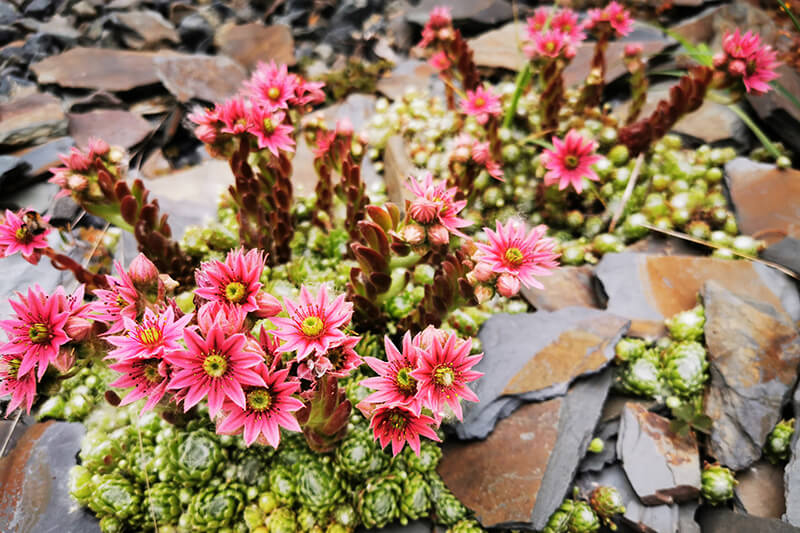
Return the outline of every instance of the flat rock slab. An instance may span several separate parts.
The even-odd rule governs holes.
[[[125,91],[159,83],[159,80],[153,59],[166,54],[162,53],[95,48],[77,47],[57,55],[49,57],[31,66],[40,84],[55,84],[69,88],[97,89],[111,91]]]
[[[800,239],[790,237],[786,237],[768,247],[762,254],[764,258],[786,267],[800,276]]]
[[[706,280],[713,279],[728,288],[746,296],[762,300],[778,308],[782,308],[795,320],[800,320],[800,297],[791,279],[783,274],[764,265],[745,261],[734,261],[707,257],[650,255],[625,252],[617,254],[606,254],[595,268],[595,276],[599,279],[607,299],[607,311],[632,319],[630,335],[652,337],[665,335],[664,319],[695,306],[698,294]]]
[[[710,362],[711,383],[705,400],[705,413],[714,421],[710,437],[711,454],[723,464],[735,470],[746,468],[761,456],[761,450],[770,431],[780,419],[781,409],[791,393],[797,378],[797,368],[800,361],[800,335],[792,321],[782,309],[764,300],[734,294],[715,281],[707,281],[703,288],[702,295],[706,313],[705,336]]]
[[[137,49],[153,49],[165,43],[176,44],[180,42],[180,38],[174,26],[159,13],[148,10],[132,11],[118,13],[113,16],[117,23],[133,33],[121,35],[127,47]]]
[[[11,533],[64,531],[69,532],[100,532],[97,520],[87,512],[79,508],[68,494],[68,472],[76,463],[76,458],[85,429],[81,423],[51,422],[31,426],[21,438],[9,455],[0,460],[0,486],[4,487],[0,494],[0,531]]]
[[[438,471],[450,490],[473,512],[484,527],[513,528],[520,527],[541,530],[567,493],[580,461],[593,434],[612,380],[612,371],[608,369],[600,374],[575,384],[566,396],[525,405],[497,424],[494,432],[485,440],[465,443],[447,442],[444,447],[444,454]]]
[[[725,165],[725,177],[734,207],[739,228],[743,233],[756,235],[770,243],[777,242],[784,236],[800,238],[800,171],[792,169],[779,170],[774,165],[760,163],[743,158],[736,158]]]
[[[464,421],[455,427],[460,438],[483,438],[489,434],[497,421],[524,402],[544,400],[565,394],[570,384],[579,376],[597,373],[614,358],[614,345],[626,332],[629,324],[627,320],[600,310],[572,307],[553,312],[540,312],[529,314],[498,314],[491,317],[482,327],[479,335],[484,349],[484,359],[474,368],[485,373],[481,380],[475,382],[475,392],[481,399],[480,403],[468,403],[465,407]]]
[[[259,23],[238,24],[228,23],[218,29],[214,39],[216,45],[221,53],[230,57],[249,70],[255,69],[259,61],[268,62],[272,60],[279,64],[284,63],[290,66],[296,63],[294,55],[294,43],[290,28],[283,25],[276,25],[266,26]]]
[[[0,104],[0,145],[23,146],[36,143],[44,139],[66,134],[67,122],[60,99],[48,94],[38,92]]]
[[[738,501],[749,515],[765,518],[775,518],[780,519],[786,511],[786,507],[784,499],[784,469],[779,465],[774,465],[762,459],[736,475],[737,484],[735,488],[735,494]]]
[[[800,529],[780,520],[775,519],[754,517],[724,509],[707,508],[698,513],[697,519],[704,533],[745,533],[800,533]]]
[[[83,113],[69,113],[69,134],[74,140],[76,145],[83,149],[87,149],[89,138],[96,137],[105,140],[109,145],[122,147],[127,149],[132,147],[146,138],[154,128],[149,122],[139,115],[125,110],[102,109]]]
[[[622,467],[619,463],[615,463],[598,472],[586,472],[577,477],[575,483],[586,498],[597,486],[610,486],[615,488],[619,491],[626,510],[622,517],[622,522],[634,531],[645,533],[700,533],[700,527],[694,520],[694,515],[698,506],[697,502],[688,502],[680,505],[676,504],[645,505],[639,500]]]
[[[225,56],[213,56],[197,54],[171,57],[159,57],[154,60],[157,74],[160,80],[170,93],[174,95],[179,102],[187,102],[194,98],[209,102],[219,102],[236,95],[241,88],[241,84],[246,79],[247,74],[243,67],[231,59]]]
[[[55,166],[63,166],[58,156],[60,154],[67,154],[72,146],[74,146],[74,140],[70,137],[62,137],[34,147],[28,148],[16,153],[20,159],[29,165],[27,172],[27,176],[34,177],[39,176],[47,172],[51,168]]]
[[[619,420],[612,420],[603,422],[603,416],[607,407],[609,402],[606,402],[600,423],[592,439],[598,438],[603,441],[604,446],[602,452],[593,452],[587,451],[579,466],[579,472],[598,472],[604,469],[608,465],[617,461],[616,444],[620,425]]]
[[[593,279],[591,266],[587,265],[580,266],[566,266],[556,269],[550,276],[543,276],[538,280],[544,285],[544,289],[522,288],[521,293],[526,300],[538,310],[555,311],[567,307],[577,306],[581,307],[596,308],[600,307],[598,299],[592,284]]]
[[[635,403],[626,404],[621,419],[617,444],[617,453],[621,460],[626,474],[640,500],[647,505],[668,504],[695,499],[699,494],[701,483],[700,459],[696,439],[692,436],[682,437],[669,430],[669,420],[650,411]]]

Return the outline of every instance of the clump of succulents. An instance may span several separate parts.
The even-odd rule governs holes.
[[[567,498],[561,505],[550,517],[542,533],[592,533],[599,530],[602,522],[589,503],[580,500]]]
[[[706,464],[703,469],[701,476],[701,494],[705,501],[713,505],[718,505],[731,499],[734,495],[734,489],[737,482],[732,471],[726,467],[716,464]]]
[[[589,497],[589,502],[592,508],[603,522],[612,530],[616,530],[617,526],[612,519],[617,515],[625,513],[625,507],[621,495],[617,489],[611,486],[597,486],[591,493]]]
[[[768,460],[774,464],[787,460],[791,452],[791,442],[794,435],[794,431],[795,419],[779,421],[768,436],[764,449],[764,453]]]

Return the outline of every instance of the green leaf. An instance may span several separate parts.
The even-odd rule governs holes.
[[[687,54],[697,62],[702,65],[707,66],[713,66],[713,54],[707,45],[704,42],[698,45],[694,45],[685,38],[674,31],[669,29],[663,28],[663,31],[676,40],[687,50]]]
[[[727,106],[738,115],[742,120],[751,130],[759,140],[767,151],[775,158],[781,157],[781,154],[771,141],[770,141],[766,135],[744,111],[735,104],[731,104]]]
[[[516,112],[519,100],[525,87],[528,85],[532,72],[530,63],[526,63],[524,69],[519,72],[516,79],[516,84],[514,94],[513,92],[511,103],[507,111],[503,121],[503,127],[506,128],[510,127]]]

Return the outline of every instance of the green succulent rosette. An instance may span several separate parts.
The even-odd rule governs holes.
[[[397,478],[388,476],[369,479],[358,497],[357,509],[362,523],[366,528],[381,528],[394,521],[400,517],[400,501],[402,493],[402,487]]]

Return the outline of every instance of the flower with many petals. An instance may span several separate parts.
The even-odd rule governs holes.
[[[548,170],[544,177],[545,185],[559,184],[559,190],[563,190],[571,184],[577,193],[581,193],[583,189],[583,178],[597,182],[599,178],[591,166],[603,158],[594,153],[598,146],[597,142],[584,138],[574,129],[569,131],[563,141],[556,137],[552,138],[554,150],[544,149],[542,156],[545,166]]]
[[[224,434],[232,434],[243,428],[244,441],[249,446],[262,436],[273,448],[277,448],[280,442],[280,427],[299,433],[301,429],[293,413],[303,407],[303,403],[292,396],[300,386],[297,382],[288,380],[289,369],[269,371],[267,365],[261,364],[254,368],[264,385],[244,386],[244,405],[239,405],[229,399],[223,403],[224,418],[217,423],[217,432]]]
[[[295,96],[295,91],[299,84],[299,78],[289,73],[285,64],[277,65],[273,60],[269,64],[260,62],[250,79],[246,84],[248,94],[264,107],[269,110],[284,109],[288,108],[289,100]]]
[[[534,12],[533,16],[529,17],[527,20],[527,35],[530,40],[534,40],[537,34],[545,29],[550,19],[551,10],[547,7],[538,7]]]
[[[722,41],[723,51],[732,58],[741,59],[747,59],[759,50],[761,46],[760,34],[750,31],[742,34],[737,27],[734,32],[726,31]]]
[[[458,229],[470,225],[467,220],[457,217],[458,213],[466,206],[466,200],[456,200],[457,187],[447,188],[446,183],[442,181],[435,183],[431,173],[425,173],[420,181],[410,176],[406,186],[416,197],[410,202],[408,209],[409,216],[416,222],[421,224],[430,225],[437,223],[446,228],[450,233],[460,236],[465,235]]]
[[[92,292],[98,299],[91,304],[92,318],[108,325],[107,335],[123,331],[125,326],[123,316],[134,321],[138,315],[139,293],[133,284],[133,281],[119,262],[114,262],[118,276],[107,275],[106,279],[109,289],[97,289]]]
[[[763,94],[769,92],[771,89],[769,82],[777,78],[778,74],[775,71],[778,65],[776,51],[769,46],[764,46],[758,50],[748,58],[742,80],[747,91],[757,94]]]
[[[216,301],[223,304],[240,306],[245,312],[250,312],[258,309],[257,295],[262,285],[259,280],[265,265],[266,258],[263,253],[253,248],[245,253],[242,248],[229,251],[224,262],[216,260],[203,263],[195,275],[197,287],[195,294],[209,301]]]
[[[477,142],[474,143],[471,149],[471,158],[478,164],[484,166],[489,175],[500,181],[505,181],[503,175],[503,169],[501,165],[492,158],[490,151],[490,143],[487,141],[481,143]]]
[[[210,417],[214,418],[221,408],[226,398],[243,409],[247,406],[243,386],[265,386],[264,379],[253,368],[263,364],[263,358],[257,353],[245,349],[246,337],[242,334],[226,335],[221,327],[210,328],[205,338],[187,328],[183,333],[187,349],[169,353],[164,357],[173,367],[173,374],[168,385],[168,389],[182,389],[184,410],[187,411],[207,396]]]
[[[111,369],[123,375],[109,385],[113,387],[120,388],[134,388],[121,400],[120,405],[126,405],[143,398],[147,399],[143,407],[142,412],[150,410],[160,401],[166,392],[170,377],[170,367],[161,357],[139,358],[126,360],[110,365]]]
[[[582,26],[578,21],[578,15],[572,9],[560,9],[552,17],[550,25],[552,29],[563,33],[570,42],[570,44],[576,44],[582,41],[586,38],[586,34],[582,30]]]
[[[28,372],[24,375],[20,375],[20,367],[23,361],[24,355],[19,353],[15,354],[0,354],[0,397],[10,395],[11,397],[6,410],[7,418],[19,405],[25,405],[26,411],[29,415],[36,393],[36,377],[34,372]]]
[[[621,4],[615,1],[613,1],[601,9],[591,9],[588,11],[589,19],[586,23],[585,27],[591,29],[598,27],[602,27],[608,24],[612,30],[616,32],[618,36],[625,36],[631,33],[633,29],[633,21],[627,9]]]
[[[24,376],[37,366],[37,379],[42,379],[49,364],[58,357],[60,347],[70,341],[64,329],[70,312],[60,310],[60,298],[47,294],[37,285],[28,289],[27,297],[17,292],[19,301],[8,300],[16,314],[16,318],[0,321],[0,328],[6,331],[9,341],[0,347],[0,353],[13,355],[18,354],[22,357],[18,370],[18,376]]]
[[[209,301],[202,305],[197,311],[197,322],[200,329],[203,334],[207,334],[209,330],[215,326],[220,327],[226,335],[231,335],[242,332],[247,313],[239,306],[227,305],[219,301]]]
[[[223,124],[221,132],[237,135],[247,132],[250,126],[250,120],[251,106],[249,102],[240,97],[235,97],[224,102],[220,105],[216,115]]]
[[[558,265],[556,260],[559,255],[555,251],[555,240],[544,237],[547,228],[543,225],[536,226],[526,235],[525,225],[521,221],[510,219],[504,227],[498,220],[496,224],[496,232],[486,227],[484,230],[489,240],[487,244],[477,242],[478,252],[478,262],[487,264],[495,274],[501,275],[506,274],[519,280],[525,287],[543,288],[542,284],[536,280],[533,276],[550,275]]]
[[[290,104],[301,107],[303,106],[324,103],[326,97],[323,89],[325,82],[309,81],[297,77],[298,83],[295,89],[295,95],[289,101]]]
[[[445,403],[451,408],[459,420],[463,420],[461,398],[475,402],[479,401],[477,395],[465,385],[479,378],[484,374],[470,369],[481,360],[483,354],[470,355],[471,339],[462,342],[455,334],[450,333],[445,342],[434,336],[429,349],[420,351],[418,362],[418,368],[411,373],[412,377],[417,380],[419,388],[418,393],[422,398],[423,404],[435,413],[442,412]]]
[[[340,378],[344,378],[350,375],[350,373],[362,364],[362,359],[355,350],[355,346],[360,342],[360,337],[348,337],[330,348],[324,355],[317,358],[316,367],[323,373],[332,377]]]
[[[475,116],[478,123],[483,125],[487,123],[490,116],[499,116],[502,111],[499,97],[494,94],[490,89],[480,86],[473,91],[469,90],[466,91],[466,97],[460,101],[462,111],[466,114]]]
[[[419,388],[417,381],[411,374],[417,369],[419,356],[419,349],[415,346],[410,333],[406,332],[402,341],[402,353],[397,349],[387,335],[384,342],[387,360],[383,361],[373,357],[365,357],[364,360],[371,369],[376,372],[378,376],[365,379],[360,384],[376,391],[365,398],[363,402],[373,404],[387,403],[404,405],[416,413],[420,413],[422,406],[418,393]]]
[[[38,249],[48,248],[47,237],[52,228],[47,224],[49,217],[40,217],[34,212],[22,209],[18,214],[6,209],[4,219],[0,225],[0,247],[5,250],[5,255],[9,256],[19,252],[27,259],[36,256]]]
[[[447,70],[451,65],[452,63],[444,51],[439,51],[433,55],[429,58],[428,63],[435,69],[440,72]]]
[[[256,137],[257,143],[260,149],[268,149],[274,156],[278,156],[280,151],[294,152],[295,141],[291,137],[294,131],[293,127],[284,123],[285,113],[271,110],[265,107],[259,107],[252,110],[250,116],[250,124],[247,130]]]
[[[179,342],[183,330],[192,318],[190,313],[176,320],[172,307],[168,307],[164,310],[157,312],[150,309],[145,310],[142,320],[138,323],[125,316],[123,318],[125,333],[121,335],[112,335],[104,338],[116,348],[110,352],[107,357],[122,361],[133,359],[162,357],[171,352],[183,349]]]
[[[319,355],[324,355],[331,347],[336,345],[347,337],[342,328],[350,322],[353,311],[353,304],[346,301],[344,295],[340,295],[334,301],[329,301],[326,285],[322,285],[315,300],[305,286],[301,286],[299,301],[295,302],[287,298],[283,299],[289,318],[277,317],[270,320],[278,327],[272,333],[283,342],[279,349],[282,353],[296,351],[298,360],[304,359],[315,352]]]
[[[435,420],[428,416],[416,413],[405,405],[387,404],[379,407],[373,412],[370,426],[373,430],[375,439],[380,441],[381,447],[385,448],[391,442],[393,456],[397,455],[407,443],[419,457],[420,451],[420,435],[435,441],[441,441],[431,426],[435,424]]]

